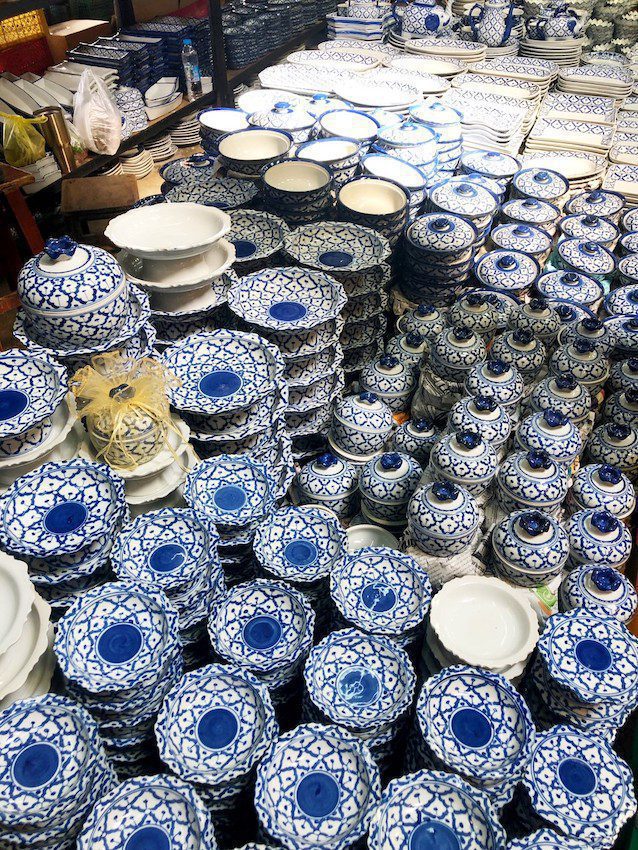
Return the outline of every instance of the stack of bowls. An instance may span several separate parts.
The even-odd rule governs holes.
[[[419,168],[428,177],[433,178],[437,167],[438,135],[435,130],[423,123],[408,119],[404,122],[381,128],[378,133],[376,142],[372,149],[376,152],[383,153]]]
[[[295,159],[276,163],[265,168],[261,173],[260,184],[262,200],[265,209],[281,217],[292,227],[321,220],[330,216],[334,203],[332,175],[328,168],[315,162]]]
[[[0,807],[0,839],[4,846],[66,847],[75,846],[75,839],[96,802],[117,784],[117,778],[107,759],[95,722],[85,710],[65,697],[48,695],[37,699],[30,699],[19,702],[0,714],[0,777],[4,791]]]
[[[541,511],[515,511],[493,527],[491,541],[491,568],[496,575],[518,586],[525,587],[537,587],[546,584],[561,573],[565,567],[569,553],[569,541],[567,533],[557,520]]]
[[[229,241],[234,245],[236,259],[233,270],[241,277],[267,267],[280,265],[280,253],[289,231],[287,224],[279,217],[263,211],[248,209],[239,209],[231,211],[231,229],[227,235]]]
[[[434,99],[432,101],[410,108],[410,115],[413,120],[432,129],[436,135],[436,166],[429,177],[429,182],[439,174],[443,177],[447,173],[452,174],[456,168],[462,149],[462,139],[461,114],[456,110]]]
[[[226,134],[234,131],[248,129],[248,115],[242,109],[226,108],[208,108],[198,113],[197,118],[199,122],[202,148],[212,157],[216,157],[219,153],[217,145],[219,139]]]
[[[392,412],[388,406],[373,393],[365,391],[355,396],[348,396],[340,400],[334,407],[328,441],[334,452],[354,464],[363,464],[378,454],[391,434],[394,422]]]
[[[477,180],[465,175],[443,179],[429,188],[424,206],[424,212],[434,212],[453,213],[462,217],[476,228],[479,246],[483,244],[489,234],[494,216],[497,212],[499,207],[498,198],[487,188]]]
[[[334,566],[340,564],[346,556],[347,536],[336,516],[331,516],[324,510],[306,505],[302,507],[284,507],[272,514],[256,531],[253,547],[256,558],[267,578],[279,579],[302,593],[316,612],[316,631],[322,635],[329,630],[330,611],[329,602],[329,576]]]
[[[573,514],[567,521],[565,525],[569,540],[569,567],[573,568],[583,564],[594,563],[602,567],[613,567],[622,571],[632,551],[632,535],[630,530],[620,518],[603,509],[588,508]]]
[[[296,155],[298,159],[317,163],[325,167],[330,171],[335,186],[340,186],[355,175],[359,161],[359,156],[362,144],[356,138],[336,137],[324,137],[305,142],[297,147]]]
[[[32,579],[39,592],[51,605],[56,618],[69,608],[75,599],[109,579],[108,558],[114,538],[128,517],[123,481],[106,466],[81,459],[64,462],[49,462],[16,480],[2,498],[2,519],[0,525],[0,541],[3,549],[27,563]]]
[[[183,665],[179,642],[178,615],[162,591],[143,589],[131,582],[115,582],[88,592],[71,607],[58,624],[54,648],[64,680],[66,692],[87,709],[97,722],[106,751],[119,775],[128,776],[144,774],[152,764],[153,725],[164,696],[182,675]]]
[[[261,109],[249,115],[248,120],[251,125],[257,127],[284,130],[292,136],[293,142],[297,145],[308,141],[315,124],[315,116],[311,114],[303,107],[282,99],[276,102],[271,108]]]
[[[500,508],[508,514],[518,510],[537,509],[553,516],[557,515],[565,498],[568,487],[568,477],[566,469],[563,465],[555,463],[544,451],[535,450],[527,452],[515,452],[509,455],[500,466],[496,481],[496,497]]]
[[[129,282],[149,293],[152,320],[160,344],[167,345],[195,331],[218,326],[231,279],[226,275],[235,259],[234,246],[223,238],[230,230],[231,221],[228,215],[215,207],[191,202],[161,204],[134,209],[111,220],[104,234],[121,250],[118,259]]]
[[[472,222],[457,214],[436,212],[418,217],[406,228],[403,245],[403,262],[401,280],[399,286],[403,295],[416,304],[424,303],[447,308],[453,303],[460,288],[468,281],[475,254],[478,249],[478,232]]]
[[[386,237],[393,248],[397,245],[408,217],[408,192],[399,185],[389,180],[368,176],[354,177],[337,190],[336,219],[361,225],[376,230]]]
[[[235,665],[253,674],[268,688],[282,724],[287,718],[285,704],[289,701],[294,718],[300,693],[300,673],[304,662],[312,646],[315,620],[314,611],[301,593],[282,582],[263,579],[259,579],[233,587],[211,613],[208,628],[213,650],[222,662]]]
[[[405,413],[409,411],[411,400],[417,385],[417,379],[412,365],[391,354],[383,354],[380,358],[370,361],[362,370],[359,380],[359,385],[363,391],[373,393],[396,414]]]
[[[440,557],[456,556],[471,549],[476,537],[480,522],[479,511],[475,498],[464,488],[449,481],[441,482],[436,481],[417,490],[410,501],[407,514],[409,534],[417,547],[429,556]]]
[[[252,550],[253,539],[257,528],[272,512],[276,503],[277,481],[267,463],[259,463],[244,455],[223,455],[203,461],[187,476],[184,492],[185,500],[203,524],[214,524],[219,536],[219,555],[228,585],[255,576],[255,565]]]
[[[341,365],[342,354],[336,337],[341,312],[346,302],[346,296],[340,283],[323,272],[293,267],[280,267],[267,269],[244,277],[233,286],[228,295],[230,309],[252,329],[257,331],[278,347],[284,359],[288,396],[287,417],[294,417],[293,424],[298,433],[299,422],[307,424],[317,418],[317,412],[329,407],[335,397],[343,391],[344,381]]]
[[[340,338],[345,357],[344,369],[348,372],[356,371],[377,352],[385,329],[384,311],[386,303],[385,289],[389,281],[391,272],[386,262],[390,256],[391,248],[384,236],[369,228],[347,223],[322,222],[298,228],[285,239],[285,251],[298,264],[322,271],[341,283],[348,300],[343,312],[345,323]]]
[[[497,403],[493,397],[479,394],[475,396],[466,396],[457,402],[452,408],[448,419],[447,430],[453,432],[471,431],[479,435],[483,441],[491,443],[499,461],[504,457],[512,428],[512,420],[505,407]]]
[[[251,819],[246,817],[253,778],[253,769],[278,734],[278,726],[267,687],[252,674],[237,666],[212,664],[186,674],[166,696],[155,726],[155,732],[160,758],[173,773],[193,787],[212,815],[217,839],[235,843],[245,834],[250,835]]]
[[[360,168],[363,174],[370,176],[386,179],[396,183],[406,191],[409,198],[408,217],[410,221],[418,215],[425,196],[428,180],[419,168],[398,158],[389,156],[384,153],[371,153],[361,157]]]
[[[305,690],[302,716],[305,721],[332,723],[347,730],[366,743],[381,770],[387,769],[391,758],[398,745],[397,738],[404,729],[408,711],[414,695],[416,677],[408,654],[390,639],[376,635],[366,635],[355,629],[344,629],[330,634],[312,649],[304,669]]]
[[[226,170],[230,176],[257,180],[264,169],[273,163],[279,162],[287,156],[292,146],[293,142],[291,135],[283,130],[255,128],[254,127],[230,132],[217,139],[217,146],[219,154],[219,162]]]
[[[177,611],[179,619],[179,634],[185,666],[189,668],[208,656],[209,649],[206,630],[207,619],[210,609],[225,592],[224,575],[217,551],[218,536],[214,526],[204,522],[190,509],[168,508],[142,515],[122,529],[111,551],[111,565],[118,578],[135,582],[143,587],[160,588]]]
[[[427,573],[414,558],[391,549],[380,547],[366,547],[358,550],[332,571],[331,578],[331,594],[335,607],[334,628],[355,627],[369,634],[386,636],[405,648],[413,647],[423,633],[424,622],[429,610],[431,597],[431,586]]]
[[[485,495],[498,469],[498,460],[495,448],[474,429],[452,432],[444,436],[433,446],[429,460],[429,471],[433,479],[448,482],[462,487],[472,496],[479,498]]]
[[[499,810],[509,801],[526,768],[535,736],[534,724],[528,707],[513,685],[502,675],[471,666],[451,666],[426,680],[417,702],[415,730],[408,747],[407,769],[429,768],[457,774],[490,797],[495,808]]]
[[[571,487],[567,494],[566,507],[571,514],[589,508],[603,509],[625,521],[629,519],[635,508],[636,502],[636,494],[632,482],[616,467],[606,464],[592,464],[581,467],[573,478]]]

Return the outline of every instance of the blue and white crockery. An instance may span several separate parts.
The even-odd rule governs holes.
[[[38,337],[53,347],[72,348],[103,343],[115,337],[122,328],[129,313],[128,281],[116,260],[105,250],[79,244],[68,236],[48,240],[44,250],[26,263],[18,277],[17,290],[27,320]]]
[[[634,425],[638,424],[638,392],[634,389],[631,389],[612,394],[606,401],[604,409],[604,418],[608,421],[624,424]]]
[[[200,127],[203,148],[211,155],[216,156],[218,152],[217,147],[217,140],[229,132],[249,128],[247,113],[241,109],[223,108],[209,108],[198,113],[197,117]],[[166,181],[165,172],[160,172]]]
[[[620,255],[622,255],[638,253],[638,231],[632,230],[620,237],[618,241]]]
[[[519,295],[523,294],[536,280],[540,273],[540,267],[538,261],[533,257],[520,251],[500,250],[494,250],[482,255],[474,264],[474,274],[482,285],[500,291],[509,292]]]
[[[451,409],[448,420],[448,429],[452,432],[470,431],[480,435],[484,441],[491,443],[497,454],[504,448],[509,438],[512,428],[512,421],[505,407],[498,404],[492,396],[478,395],[461,398]]]
[[[516,172],[520,171],[520,162],[516,157],[500,151],[486,150],[470,150],[463,153],[460,160],[460,166],[462,171],[469,174],[478,173],[505,183],[509,182]]]
[[[575,569],[566,575],[559,588],[559,608],[563,613],[576,608],[584,608],[596,614],[613,617],[621,622],[626,623],[632,618],[638,606],[638,596],[631,582],[621,573],[610,567],[601,567],[595,564],[588,564]]]
[[[557,222],[560,216],[560,209],[548,202],[533,198],[526,198],[522,199],[512,199],[502,204],[500,214],[503,222],[512,223],[519,223],[533,225],[541,228],[551,235],[555,232]]]
[[[496,574],[505,579],[523,587],[536,587],[546,583],[561,572],[565,565],[569,554],[569,537],[563,528],[553,517],[538,510],[527,510],[512,513],[493,528],[491,540],[493,560],[492,567]]]
[[[543,451],[534,450],[527,452],[516,452],[508,456],[500,466],[497,476],[497,498],[502,508],[508,512],[530,508],[536,508],[554,514],[563,502],[568,488],[568,475],[565,467],[555,462]]]
[[[610,220],[593,215],[580,215],[568,215],[560,221],[559,226],[562,233],[568,238],[577,238],[597,242],[613,251],[620,232],[618,227]]]
[[[317,119],[318,135],[325,138],[345,138],[355,141],[364,148],[370,145],[376,138],[380,125],[374,117],[360,110],[340,108],[325,112]]]
[[[567,417],[577,425],[581,425],[588,419],[591,409],[591,394],[584,386],[568,375],[561,375],[557,376],[549,376],[538,383],[534,389],[530,399],[531,410],[538,412],[549,410],[554,410]]]
[[[603,509],[586,509],[575,513],[566,522],[566,529],[569,536],[570,554],[570,563],[574,566],[581,564],[595,563],[600,566],[608,566],[620,568],[625,564],[631,552],[632,544],[631,533],[625,524],[616,516]]]
[[[293,143],[292,138],[288,133],[279,130],[255,128],[250,128],[227,133],[218,140],[219,162],[227,168],[229,175],[256,179],[265,166],[284,157],[288,154]]]
[[[453,213],[471,221],[476,220],[482,221],[486,217],[490,217],[494,215],[498,207],[497,198],[485,187],[462,175],[441,181],[429,187],[426,207],[430,206],[430,211],[436,211]]]
[[[394,7],[394,15],[399,21],[401,33],[404,38],[421,38],[446,31],[451,22],[451,15],[432,0],[421,0],[405,8],[400,14],[398,9]]]
[[[411,367],[393,355],[384,354],[380,358],[364,367],[361,373],[359,381],[362,390],[376,395],[379,400],[383,402],[395,413],[408,410],[411,397],[416,387],[416,378]]]
[[[571,214],[592,215],[608,218],[615,222],[618,221],[625,202],[624,196],[620,193],[607,190],[596,189],[590,192],[583,192],[572,197],[566,207],[566,211]]]
[[[523,838],[516,838],[509,842],[508,847],[511,850],[586,850],[589,845],[576,839],[557,833],[550,829],[544,828],[537,830]]]
[[[167,202],[176,203],[192,202],[222,209],[234,209],[248,204],[256,198],[258,191],[254,181],[229,177],[222,177],[216,176],[208,180],[194,182],[184,181],[177,186],[173,187],[166,191]]]
[[[441,437],[439,432],[430,420],[423,418],[409,420],[400,425],[393,433],[390,440],[390,448],[394,451],[411,455],[421,466],[426,467],[433,444]]]
[[[515,366],[526,384],[531,384],[543,368],[546,358],[546,350],[542,341],[534,336],[530,330],[524,329],[518,329],[511,331],[507,331],[495,340],[490,350],[490,357]]]
[[[358,395],[346,397],[337,401],[334,409],[330,434],[336,447],[352,455],[363,457],[373,454],[380,450],[391,433],[393,423],[392,412],[388,406],[373,393],[363,392]]]
[[[479,395],[492,398],[509,412],[516,409],[524,393],[524,383],[515,362],[511,363],[490,356],[488,360],[475,366],[468,374],[465,381],[465,389],[468,394],[474,396]]]
[[[420,369],[427,359],[429,351],[428,341],[417,332],[414,331],[391,338],[386,345],[386,354],[397,358],[405,365],[412,370],[416,378],[420,373]]]
[[[246,264],[270,259],[282,249],[285,237],[289,231],[288,227],[282,219],[270,213],[247,209],[238,209],[231,213],[231,229],[227,236],[228,241],[234,244],[237,264],[240,269]]]
[[[634,283],[629,283],[612,291],[604,299],[605,311],[611,315],[624,315],[633,316],[638,310],[638,285]]]
[[[397,328],[400,332],[405,333],[412,331],[416,331],[431,342],[444,330],[446,324],[443,315],[434,306],[421,304],[415,308],[404,313],[397,321]]]
[[[315,124],[316,118],[302,107],[290,103],[286,101],[278,101],[271,109],[256,111],[248,116],[248,121],[252,126],[271,129],[285,130],[291,135],[295,143],[299,144],[307,141]]]
[[[429,470],[433,478],[460,485],[474,497],[478,497],[485,491],[496,474],[498,466],[496,451],[490,442],[485,441],[477,431],[466,430],[448,434],[440,439],[433,447],[430,455]]]
[[[528,302],[517,306],[511,312],[508,318],[508,323],[511,328],[517,330],[529,330],[547,346],[553,342],[561,328],[561,320],[556,310],[542,299],[533,299]]]
[[[632,388],[638,388],[638,358],[628,358],[628,359],[616,362],[612,365],[609,380],[610,391],[615,392]]]
[[[437,154],[437,135],[432,129],[409,119],[400,124],[380,128],[377,135],[377,141],[374,147],[374,151],[382,151],[391,156],[422,168],[427,168],[434,161]]]
[[[568,493],[567,504],[572,512],[588,509],[603,509],[623,520],[627,520],[633,512],[636,502],[636,496],[634,487],[629,478],[616,467],[606,463],[598,463],[582,467],[573,478],[572,485]]]
[[[550,408],[540,412],[532,413],[520,422],[516,434],[516,442],[520,448],[527,451],[534,450],[544,450],[554,461],[571,466],[579,456],[583,447],[583,443],[578,428],[566,415],[557,410]]]
[[[609,355],[613,346],[613,341],[608,326],[597,319],[585,318],[564,327],[559,334],[559,340],[561,344],[572,343],[580,340],[592,343],[601,353]]]
[[[335,185],[341,185],[354,176],[358,165],[361,142],[353,138],[326,136],[328,137],[310,140],[298,146],[296,153],[297,158],[318,163],[328,168],[332,175]]]
[[[559,271],[548,271],[539,276],[535,284],[535,288],[542,297],[549,299],[564,299],[568,302],[595,310],[601,302],[604,294],[604,288],[598,280],[592,277],[572,271],[557,270]]]
[[[603,320],[604,324],[609,330],[613,346],[612,351],[612,356],[616,359],[622,359],[635,356],[638,352],[638,316],[632,315],[630,316],[611,316]]]
[[[482,338],[462,325],[444,330],[435,340],[431,350],[430,365],[433,372],[439,377],[451,381],[462,384],[473,367],[486,359],[486,348]]]
[[[290,159],[267,166],[261,173],[260,184],[264,207],[279,215],[293,226],[324,219],[332,208],[333,201],[331,172],[324,166],[307,160]]]
[[[554,264],[554,268],[561,268],[595,278],[608,290],[618,263],[617,259],[608,249],[596,242],[588,241],[579,238],[559,240],[551,259]]]
[[[622,214],[621,226],[624,231],[634,232],[637,228],[638,220],[637,215],[633,208],[631,208]]]
[[[498,327],[500,319],[500,313],[481,293],[476,291],[459,297],[457,301],[453,304],[448,314],[448,322],[454,326],[462,325],[469,328],[476,333],[491,338]]]
[[[355,514],[358,488],[358,469],[347,461],[328,452],[323,454],[303,467],[296,475],[294,485],[299,502],[323,506],[332,510],[338,517],[345,518]]]
[[[628,425],[611,422],[600,426],[594,429],[586,445],[585,458],[588,463],[598,463],[609,464],[619,468],[630,480],[634,481],[638,475],[638,428]]]
[[[407,220],[409,193],[397,184],[388,180],[375,177],[360,176],[354,178],[343,185],[337,190],[336,218],[374,229],[386,237],[393,247],[399,239]]]
[[[372,176],[390,180],[400,185],[409,194],[409,205],[411,215],[417,215],[425,197],[428,178],[420,168],[403,160],[380,153],[370,153],[361,157],[360,166],[362,173]]]
[[[362,513],[373,521],[396,523],[404,522],[408,503],[419,483],[422,473],[422,467],[411,456],[394,452],[388,452],[367,462],[361,469],[359,480]]]
[[[571,377],[584,386],[593,396],[602,387],[609,375],[609,363],[605,353],[597,350],[593,344],[584,340],[576,340],[575,342],[566,344],[555,351],[549,359],[549,372],[557,377],[565,376]]]
[[[565,196],[569,189],[569,182],[562,174],[548,169],[536,167],[529,167],[521,170],[512,177],[512,193],[514,197],[538,199],[552,203],[560,208],[564,204]]]
[[[419,548],[427,554],[439,557],[451,556],[461,553],[471,546],[480,522],[479,512],[475,499],[466,489],[449,482],[436,482],[418,490],[412,498],[408,507],[408,525],[409,531]]]
[[[264,834],[294,850],[307,850],[319,846],[328,850],[344,850],[356,844],[367,832],[373,807],[378,803],[381,794],[379,774],[368,747],[351,733],[332,725],[304,724],[283,735],[273,743],[258,767],[255,794],[255,806],[260,826]]]
[[[386,239],[376,231],[353,224],[333,222],[320,222],[299,227],[285,239],[285,250],[299,265],[313,267],[328,273],[343,271],[360,271],[372,268],[387,260],[390,255],[390,247]]]
[[[534,257],[541,263],[551,251],[552,243],[552,237],[540,228],[518,222],[517,224],[501,224],[491,230],[490,235],[491,244],[497,249],[522,252]]]
[[[173,160],[160,168],[159,173],[163,181],[171,186],[176,186],[185,182],[196,183],[200,181],[207,181],[216,175],[215,159],[203,154],[196,154],[190,157]],[[244,125],[232,129],[242,129],[248,126],[244,114],[238,113],[237,124]]]

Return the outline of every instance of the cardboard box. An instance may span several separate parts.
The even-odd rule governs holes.
[[[75,47],[82,42],[91,43],[101,36],[111,36],[112,30],[110,22],[95,20],[72,20],[50,26],[47,38],[48,44],[55,64],[62,61],[66,58],[66,51]]]

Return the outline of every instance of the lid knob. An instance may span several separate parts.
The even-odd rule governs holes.
[[[552,462],[548,454],[542,450],[532,450],[526,454],[526,459],[530,467],[535,470],[550,469],[552,465]]]
[[[560,375],[554,379],[556,387],[562,390],[572,391],[577,388],[577,383],[575,379],[568,375]]]
[[[629,388],[625,391],[625,399],[631,404],[638,404],[638,388],[633,387]]]
[[[442,502],[448,502],[453,501],[459,496],[459,490],[455,485],[450,482],[443,483],[434,483],[432,486],[432,492],[437,501]]]
[[[316,462],[319,467],[326,469],[338,463],[337,457],[333,454],[329,452],[325,452],[318,457]]]
[[[509,254],[507,254],[500,257],[496,260],[495,264],[500,270],[505,271],[512,271],[518,268],[518,262],[515,257]]]
[[[592,214],[588,214],[583,217],[582,222],[585,226],[590,227],[596,227],[599,222],[599,218]]]
[[[606,510],[600,510],[593,513],[591,517],[591,523],[596,529],[602,533],[610,533],[616,530],[619,525],[619,519]]]
[[[551,409],[546,409],[543,414],[543,418],[546,424],[551,428],[557,428],[562,427],[567,424],[568,420],[566,416],[557,410]]]
[[[531,235],[531,230],[529,226],[524,224],[517,224],[513,229],[513,234],[517,236],[526,238]]]
[[[604,199],[603,193],[598,189],[591,191],[585,198],[586,203],[597,203]]]
[[[535,537],[545,533],[550,529],[551,524],[549,518],[539,511],[529,511],[522,514],[518,520],[518,524],[531,536]]]
[[[606,427],[607,434],[613,441],[624,441],[631,435],[631,427],[622,423],[609,423]]]
[[[605,483],[616,485],[621,481],[622,473],[620,469],[610,464],[602,464],[598,470],[598,478]]]
[[[533,176],[534,181],[538,183],[545,184],[551,183],[551,176],[547,171],[543,170],[538,170]]]
[[[586,254],[590,256],[594,256],[600,253],[601,247],[597,242],[588,241],[581,244],[581,252]]]
[[[512,335],[512,340],[519,344],[525,345],[529,345],[534,339],[532,331],[528,329],[524,328],[513,330]]]
[[[596,318],[586,318],[581,321],[580,325],[582,329],[589,333],[593,333],[601,330],[605,327],[602,322]]]
[[[546,302],[542,299],[538,298],[534,298],[530,300],[529,305],[530,309],[534,312],[544,312],[546,308]]]
[[[431,315],[435,313],[435,309],[434,306],[427,304],[419,304],[414,312],[416,316],[423,317]]]
[[[483,305],[486,302],[482,294],[474,292],[467,295],[465,299],[466,303],[470,306],[475,307]]]
[[[496,410],[497,404],[494,398],[488,396],[482,395],[477,395],[474,399],[474,406],[479,412],[483,412],[492,411]]]
[[[457,433],[456,438],[457,443],[467,450],[472,450],[478,447],[481,442],[481,438],[479,434],[473,431],[465,430]]]
[[[560,278],[560,282],[571,285],[575,285],[579,282],[580,278],[578,274],[573,272],[565,272]]]
[[[422,344],[424,340],[422,335],[416,331],[409,331],[405,337],[405,341],[408,346],[412,348],[419,348]]]
[[[52,260],[56,260],[63,256],[72,257],[78,247],[78,243],[69,236],[64,236],[56,238],[51,238],[47,240],[44,247],[44,251]]]
[[[503,360],[497,359],[489,359],[486,364],[486,369],[488,373],[495,376],[499,376],[503,375],[507,373],[510,367]]]
[[[443,217],[439,217],[430,222],[430,230],[437,232],[446,232],[454,229],[454,223],[448,219]]]
[[[472,330],[463,325],[458,325],[453,328],[452,333],[455,340],[460,341],[466,341],[470,340],[473,336]]]
[[[589,354],[595,351],[594,345],[590,341],[582,339],[576,339],[573,344],[574,349],[580,354]]]
[[[594,568],[591,573],[591,579],[597,589],[603,592],[612,592],[618,590],[622,583],[622,578],[618,572],[611,568]]]
[[[433,426],[429,419],[423,418],[419,418],[412,423],[412,427],[419,432],[429,431],[433,429]]]
[[[402,464],[402,459],[400,453],[384,453],[380,459],[380,463],[383,470],[390,471],[399,469]]]
[[[272,111],[276,113],[282,113],[288,111],[290,108],[290,104],[286,101],[280,101],[275,103]]]
[[[556,309],[560,319],[564,322],[571,322],[575,317],[575,312],[573,308],[564,304],[560,304],[562,305],[558,305]]]
[[[396,356],[392,355],[385,354],[379,359],[378,363],[382,370],[390,370],[395,368],[400,365],[400,360]]]

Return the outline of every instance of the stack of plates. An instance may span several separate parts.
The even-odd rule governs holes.
[[[612,144],[613,127],[609,125],[576,120],[556,118],[542,118],[538,119],[531,130],[526,143],[526,150],[539,150],[560,151],[571,150],[588,152],[599,155],[606,156]]]
[[[576,151],[534,151],[526,150],[523,157],[523,162],[525,166],[531,165],[546,168],[560,173],[570,181],[570,190],[580,192],[600,187],[607,164],[605,157],[601,155]]]
[[[448,57],[442,58],[434,55],[420,54],[418,55],[400,55],[389,60],[389,68],[401,71],[415,72],[421,75],[433,75],[453,79],[467,70],[468,64],[461,59]]]
[[[122,138],[125,139],[136,133],[143,131],[149,125],[144,106],[144,101],[139,90],[133,87],[121,86],[116,89],[113,96],[116,104],[122,114],[124,120],[122,126]]]
[[[495,95],[473,90],[464,90],[456,88],[446,93],[442,99],[444,103],[460,112],[462,116],[462,125],[463,147],[467,149],[483,149],[504,151],[516,154],[525,135],[525,128],[530,110],[526,103],[500,95]]]
[[[632,90],[633,78],[630,70],[616,65],[609,65],[595,64],[593,65],[585,65],[575,68],[562,68],[558,76],[557,87],[559,91],[612,97],[619,100],[628,96]]]
[[[337,84],[341,81],[359,76],[358,74],[347,71],[313,65],[295,65],[288,63],[267,67],[257,75],[262,88],[288,91],[299,94],[329,93],[334,91]]]
[[[382,42],[391,26],[393,19],[391,15],[381,15],[376,18],[360,18],[347,16],[337,13],[326,15],[328,38],[333,39],[359,39],[365,42]]]
[[[390,83],[378,79],[371,85],[372,75],[367,75],[360,80],[353,79],[336,81],[333,90],[337,96],[361,109],[372,109],[381,108],[393,112],[403,112],[420,102],[423,96],[423,87],[397,81],[404,75],[399,72]],[[446,82],[434,77],[431,82],[437,81],[436,85],[441,85]]]
[[[377,69],[364,77],[365,84],[373,87],[389,85],[407,85],[417,90],[422,96],[438,95],[449,89],[451,83],[443,76],[438,76],[434,74],[405,68],[390,68]],[[408,59],[413,57],[403,57]]]
[[[172,142],[178,147],[187,147],[199,144],[201,140],[199,123],[196,114],[185,118],[178,122],[174,129],[171,129],[170,134]]]
[[[543,96],[547,93],[548,89],[558,76],[559,68],[556,63],[543,59],[527,57],[512,57],[498,57],[489,61],[477,63],[472,69],[475,73],[493,76],[525,80],[536,83],[539,87]]]
[[[102,176],[106,176],[119,175],[124,173],[123,167],[121,162],[118,159],[113,166],[98,170],[96,173]]]
[[[519,43],[517,39],[513,38],[506,43],[505,45],[497,47],[486,47],[486,59],[492,59],[501,56],[514,56],[518,54],[519,50]]]
[[[520,101],[528,107],[528,113],[525,123],[531,125],[536,109],[542,100],[542,91],[538,84],[525,80],[507,77],[503,77],[480,74],[467,73],[453,83],[454,87],[464,91],[483,92],[481,93],[498,96]]]
[[[161,162],[171,158],[177,152],[177,148],[171,138],[170,134],[166,134],[145,144],[144,147],[151,155],[154,162]]]
[[[585,40],[584,38],[538,40],[525,37],[520,42],[519,55],[523,57],[539,58],[549,60],[562,67],[573,67],[578,66]]]
[[[126,174],[133,174],[138,180],[142,179],[152,172],[154,168],[154,160],[150,153],[144,148],[135,148],[121,155],[120,159],[120,163],[122,167],[122,172]]]
[[[343,70],[347,72],[364,73],[373,69],[381,64],[380,59],[370,53],[349,51],[340,51],[336,49],[326,51],[318,50],[300,50],[289,55],[286,61],[294,65],[306,66],[310,65],[331,70]]]
[[[28,194],[32,194],[37,192],[49,185],[57,181],[61,176],[61,171],[51,152],[30,165],[25,165],[21,166],[22,169],[31,173],[35,179],[34,183],[21,187]]]
[[[596,123],[607,124],[613,126],[617,113],[614,99],[610,97],[553,92],[545,96],[539,111],[539,117],[581,120]]]
[[[638,205],[638,165],[612,164],[608,169],[602,184],[604,189],[610,190],[621,193],[625,197],[626,205],[632,207]]]
[[[485,45],[474,42],[467,42],[453,36],[447,36],[410,40],[392,32],[390,34],[390,43],[410,54],[425,54],[443,59],[450,58],[459,59],[469,64],[483,61],[487,57]]]

